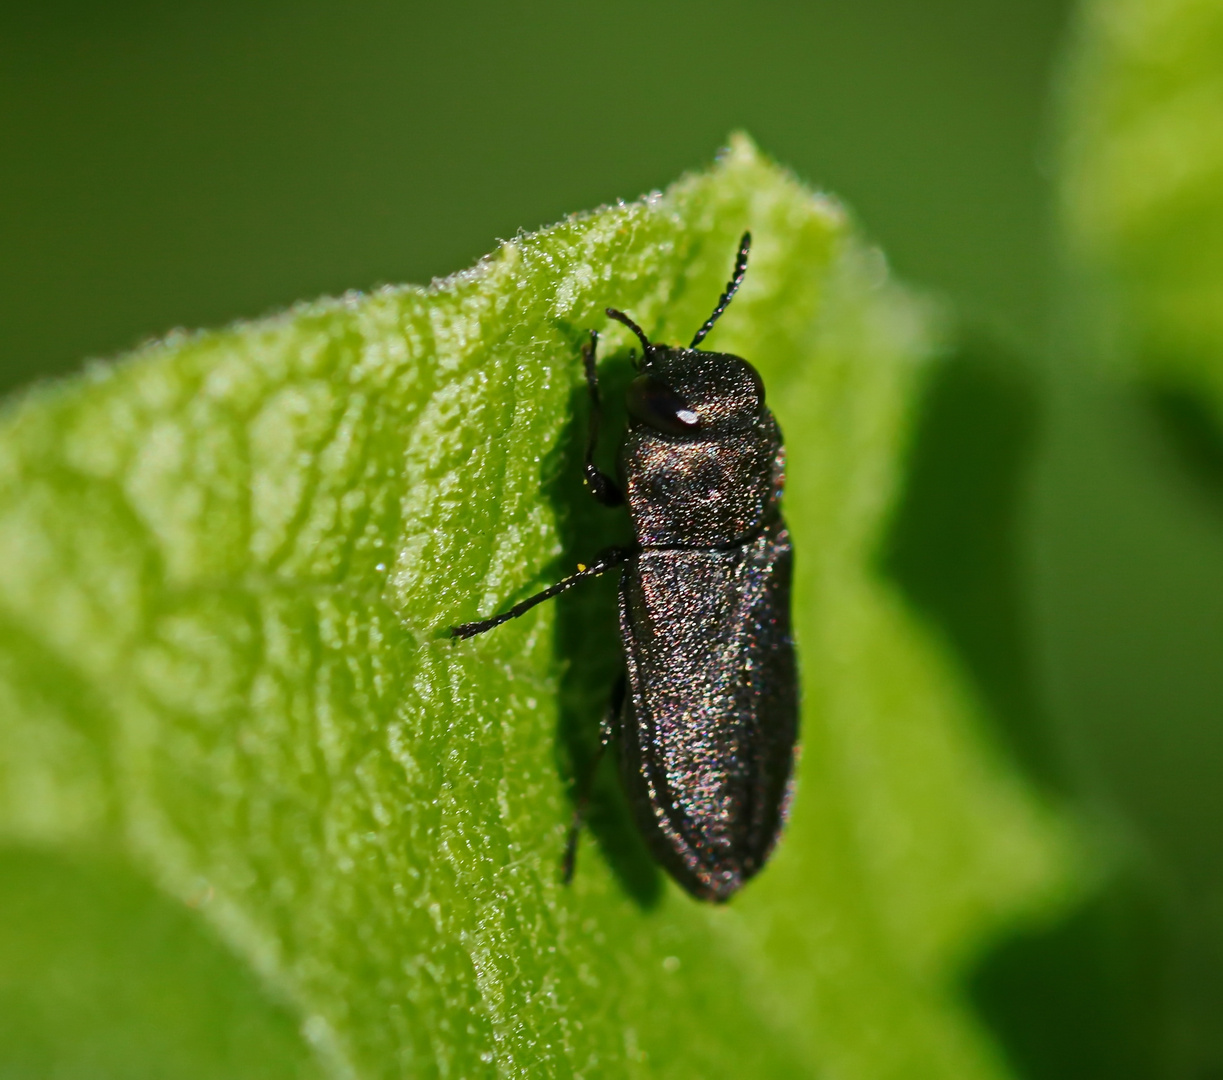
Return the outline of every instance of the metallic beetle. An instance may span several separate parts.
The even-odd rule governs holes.
[[[643,345],[639,372],[627,391],[629,429],[619,460],[622,485],[592,463],[601,407],[595,365],[596,333],[582,352],[593,407],[585,461],[585,482],[605,505],[627,504],[636,543],[604,551],[588,566],[493,618],[451,627],[451,637],[468,638],[492,629],[584,580],[620,565],[619,616],[625,671],[602,729],[602,745],[618,742],[621,777],[640,829],[656,859],[695,897],[723,902],[763,867],[784,822],[798,731],[798,684],[790,618],[792,546],[780,509],[784,478],[784,451],[779,427],[765,404],[762,381],[753,366],[737,356],[698,349],[739,288],[745,274],[751,235],[744,234],[732,278],[715,309],[687,349],[656,344],[626,314],[609,308],[606,314],[631,329]],[[565,861],[566,880],[571,875],[577,835],[594,771],[593,766],[581,787]]]

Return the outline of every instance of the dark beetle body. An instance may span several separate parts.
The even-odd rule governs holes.
[[[619,599],[628,686],[619,727],[622,777],[640,828],[655,856],[684,887],[699,897],[723,901],[762,867],[780,830],[797,733],[797,676],[790,630],[791,545],[780,511],[784,461],[781,438],[754,372],[737,356],[657,347],[647,351],[642,374],[662,379],[703,421],[699,434],[671,436],[634,417],[621,458],[626,500],[640,550],[623,571]]]
[[[762,868],[783,824],[798,730],[797,673],[790,623],[792,548],[779,508],[784,482],[784,452],[779,428],[764,402],[762,381],[749,363],[737,357],[696,348],[733,296],[745,269],[749,238],[745,236],[732,282],[718,307],[688,349],[654,345],[628,317],[609,308],[608,314],[632,328],[644,346],[639,374],[628,390],[629,431],[619,459],[623,491],[591,463],[595,423],[585,465],[588,482],[602,502],[626,502],[637,542],[630,548],[610,549],[588,567],[498,617],[453,628],[456,638],[484,632],[585,578],[623,564],[618,610],[628,685],[608,735],[618,736],[622,781],[640,829],[655,857],[686,890],[700,898],[722,902]],[[592,337],[585,364],[598,419]]]

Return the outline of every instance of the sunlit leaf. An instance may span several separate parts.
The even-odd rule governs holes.
[[[602,209],[509,242],[472,270],[435,284],[308,304],[269,321],[172,339],[12,405],[0,424],[0,830],[9,851],[0,903],[25,914],[0,926],[3,1000],[36,1000],[38,1016],[0,1028],[0,1060],[58,1060],[61,1075],[140,1074],[143,1048],[182,1028],[181,1073],[236,1076],[235,1059],[258,1071],[356,1076],[1004,1076],[1000,1055],[962,1000],[958,979],[992,934],[1061,903],[1073,887],[1067,834],[984,732],[980,705],[957,662],[872,570],[933,340],[929,312],[896,284],[835,203],[807,191],[739,138],[715,168],[638,202]],[[558,881],[575,761],[586,761],[617,664],[612,580],[466,643],[442,639],[439,628],[494,611],[562,573],[623,531],[623,518],[589,503],[577,480],[587,410],[577,351],[589,327],[602,331],[609,393],[623,383],[630,339],[601,313],[610,304],[629,310],[658,340],[686,341],[718,297],[745,226],[756,236],[746,287],[708,342],[757,362],[789,444],[787,511],[797,548],[796,623],[803,668],[804,748],[791,824],[770,867],[726,908],[707,907],[679,892],[644,858],[605,770],[571,888]],[[79,992],[57,995],[74,955],[106,1009],[90,1015]],[[112,913],[68,934],[56,929],[79,909]],[[243,1031],[225,1023],[254,993],[261,1005]],[[191,1053],[211,1022],[220,1048]]]

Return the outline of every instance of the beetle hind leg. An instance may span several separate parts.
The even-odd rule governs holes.
[[[578,841],[588,810],[595,779],[607,748],[619,731],[619,723],[627,686],[625,674],[621,673],[614,687],[607,707],[600,721],[600,742],[593,759],[578,784],[574,811],[567,838],[562,864],[562,882],[569,885],[574,874]]]

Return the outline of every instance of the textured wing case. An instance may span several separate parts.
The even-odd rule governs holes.
[[[728,551],[645,550],[624,572],[620,592],[620,617],[629,685],[621,726],[623,779],[640,826],[655,855],[690,892],[707,899],[725,899],[762,867],[782,825],[797,732],[797,677],[790,625],[792,550],[784,523],[778,520],[754,542]]]

